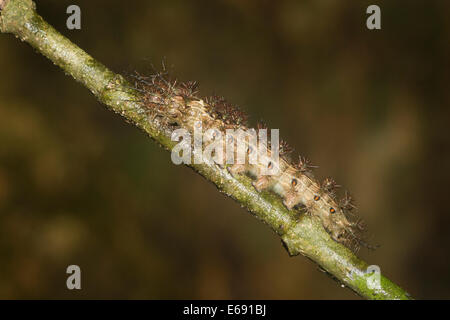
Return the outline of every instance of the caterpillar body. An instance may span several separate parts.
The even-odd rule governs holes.
[[[321,182],[314,178],[312,171],[314,167],[303,156],[295,163],[288,155],[292,149],[282,140],[281,145],[277,174],[271,175],[260,174],[268,167],[275,166],[270,160],[271,151],[268,146],[261,158],[267,159],[254,165],[247,161],[243,164],[234,164],[226,167],[233,176],[245,174],[253,179],[253,185],[257,191],[269,190],[279,195],[287,209],[303,208],[306,213],[318,218],[332,239],[345,245],[354,251],[358,251],[361,245],[371,249],[376,248],[363,241],[364,223],[352,212],[356,208],[347,192],[341,201],[336,200],[336,188],[340,187],[330,177]],[[140,101],[153,119],[159,117],[166,128],[174,128],[181,127],[193,133],[199,122],[205,129],[213,129],[213,134],[207,139],[213,140],[217,134],[226,136],[229,142],[237,141],[238,137],[232,134],[227,136],[227,129],[249,129],[247,123],[247,115],[221,97],[214,96],[201,99],[197,94],[197,82],[178,83],[169,79],[166,73],[157,73],[150,76],[143,76],[137,73],[132,76],[134,80],[134,88],[143,94]],[[259,148],[250,141],[245,141],[245,146],[249,155],[255,152],[260,152]]]

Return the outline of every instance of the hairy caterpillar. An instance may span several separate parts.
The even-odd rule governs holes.
[[[280,144],[280,159],[277,165],[277,174],[267,175],[261,173],[275,166],[270,160],[271,150],[269,145],[265,145],[265,161],[253,165],[248,161],[242,164],[235,164],[226,167],[232,175],[246,174],[253,179],[253,185],[257,191],[268,190],[279,195],[287,209],[303,208],[309,214],[318,218],[325,229],[335,241],[340,242],[356,252],[362,246],[369,248],[374,248],[363,240],[364,225],[352,212],[356,208],[352,199],[346,191],[343,199],[337,201],[336,190],[339,186],[330,177],[321,182],[314,178],[312,171],[315,167],[305,157],[299,157],[298,161],[294,161],[288,156],[293,150],[283,140]],[[142,97],[140,101],[153,119],[158,117],[163,125],[170,130],[180,127],[193,133],[199,123],[207,129],[212,129],[213,135],[208,139],[213,140],[217,133],[226,136],[230,143],[234,143],[239,137],[232,135],[227,135],[227,130],[248,129],[247,115],[233,105],[227,102],[223,97],[215,96],[200,98],[197,91],[198,86],[197,82],[178,82],[169,78],[166,72],[158,72],[149,76],[143,76],[137,73],[131,76],[134,80],[134,89],[142,93]],[[250,140],[245,142],[248,155],[262,151]],[[264,124],[258,124],[258,128],[264,128]]]

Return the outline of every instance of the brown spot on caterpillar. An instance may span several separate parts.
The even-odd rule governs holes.
[[[334,214],[336,211],[333,207],[330,207],[329,212],[330,210],[330,213]]]
[[[273,164],[274,163],[270,162],[268,164],[268,169],[272,169],[273,168]]]
[[[316,195],[315,194],[314,199],[315,201],[319,201],[320,200],[320,196]]]
[[[291,183],[292,187],[293,187],[297,186],[298,182],[296,179],[292,179]]]

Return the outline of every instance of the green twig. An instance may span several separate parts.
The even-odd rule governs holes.
[[[258,192],[252,187],[250,179],[246,177],[233,178],[226,170],[214,165],[203,164],[199,165],[192,164],[192,168],[208,180],[215,184],[219,190],[234,199],[258,218],[272,228],[281,238],[290,255],[302,254],[314,261],[342,284],[350,288],[361,296],[370,299],[410,299],[409,295],[402,289],[382,275],[379,287],[368,281],[372,275],[367,272],[368,264],[357,257],[347,248],[331,239],[320,223],[311,217],[304,215],[299,219],[283,206],[279,198],[268,192]],[[0,32],[10,33],[33,46],[37,50],[86,87],[97,97],[99,101],[144,131],[164,148],[169,150],[176,144],[170,140],[170,133],[155,121],[150,120],[141,104],[135,102],[139,95],[123,77],[112,72],[81,49],[59,33],[36,13],[34,3],[30,0],[0,0]]]

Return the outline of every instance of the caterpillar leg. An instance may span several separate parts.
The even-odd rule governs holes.
[[[270,181],[268,177],[266,176],[262,176],[252,183],[252,184],[255,188],[257,191],[261,191],[265,189],[269,188],[270,184]]]
[[[230,167],[228,167],[228,172],[234,176],[238,174],[244,173],[246,169],[245,165],[243,164],[235,164]]]
[[[290,210],[300,202],[298,196],[293,192],[288,192],[286,195],[284,201],[283,199],[283,203],[286,207],[286,208]]]

